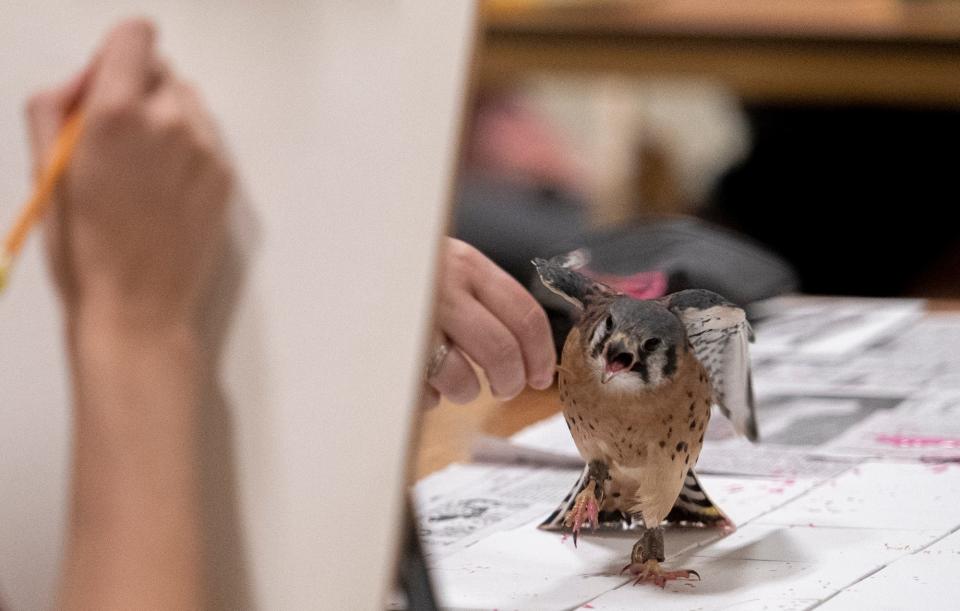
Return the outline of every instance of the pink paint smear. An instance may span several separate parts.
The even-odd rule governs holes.
[[[935,447],[960,448],[960,439],[937,437],[913,436],[909,436],[890,434],[879,434],[874,437],[877,443],[903,448],[924,447]]]

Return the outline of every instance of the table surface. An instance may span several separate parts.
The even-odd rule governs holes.
[[[469,462],[473,441],[480,435],[507,437],[527,426],[552,415],[560,410],[558,391],[555,386],[543,391],[528,389],[511,401],[499,402],[485,389],[481,396],[469,404],[461,406],[444,401],[438,406],[423,413],[420,428],[420,438],[415,456],[414,469],[415,477],[419,479],[454,462]],[[931,312],[944,311],[960,312],[960,300],[930,300],[926,309]]]
[[[672,77],[693,77],[721,82],[746,99],[756,102],[875,103],[903,105],[955,107],[960,105],[960,72],[955,69],[960,56],[960,3],[940,0],[920,1],[878,0],[738,0],[720,3],[710,0],[666,0],[658,1],[561,3],[555,2],[490,2],[485,5],[479,72],[481,81],[493,86],[538,73]]]

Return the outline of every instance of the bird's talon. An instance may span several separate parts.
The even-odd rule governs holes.
[[[621,572],[621,574],[629,570],[637,577],[632,585],[638,585],[645,582],[649,582],[659,587],[664,588],[669,581],[678,580],[688,580],[695,576],[699,582],[702,579],[697,571],[689,570],[664,571],[658,562],[654,560],[649,560],[642,563],[636,562],[626,565]]]
[[[565,526],[571,528],[574,545],[577,546],[579,532],[585,523],[595,530],[599,525],[599,504],[595,492],[596,483],[591,481],[591,484],[579,493],[572,508],[567,515],[564,521]]]

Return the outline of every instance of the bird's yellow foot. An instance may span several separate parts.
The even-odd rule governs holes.
[[[700,576],[696,571],[690,570],[664,571],[657,560],[648,560],[641,563],[637,562],[633,562],[624,567],[621,573],[628,571],[633,574],[636,578],[633,585],[637,585],[644,582],[649,582],[664,589],[667,582],[674,580],[688,580],[695,576],[699,582]]]
[[[599,523],[599,509],[600,503],[596,493],[597,482],[591,481],[577,496],[575,500],[574,505],[567,514],[564,521],[565,526],[572,529],[572,533],[574,544],[576,547],[579,532],[581,528],[585,524],[595,529]]]

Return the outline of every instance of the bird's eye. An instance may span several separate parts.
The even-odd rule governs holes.
[[[655,350],[660,346],[662,342],[659,338],[649,338],[643,342],[642,349],[647,352],[651,352]]]

